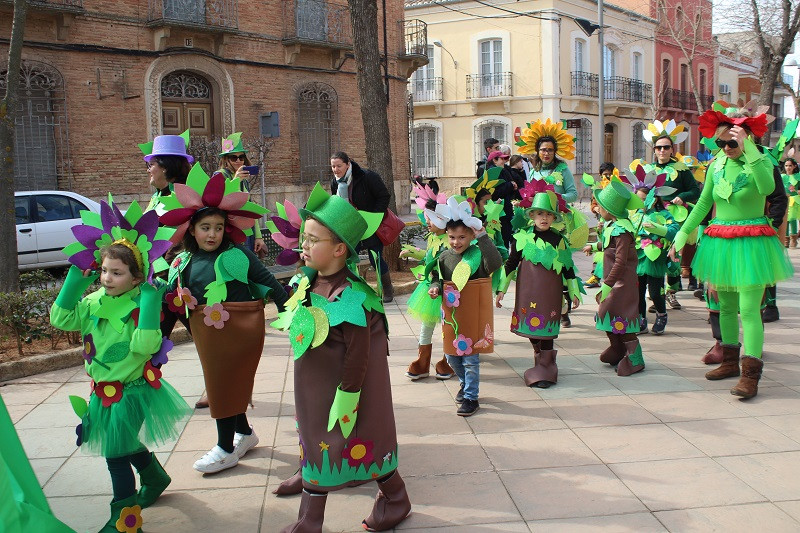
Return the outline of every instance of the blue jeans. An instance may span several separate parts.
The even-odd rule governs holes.
[[[477,400],[479,393],[480,367],[479,354],[475,354],[467,356],[456,356],[447,354],[446,357],[448,362],[453,369],[460,383],[464,390],[464,399]]]

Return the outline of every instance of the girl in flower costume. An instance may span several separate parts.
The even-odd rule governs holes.
[[[359,212],[345,199],[330,195],[317,183],[300,215],[304,221],[301,237],[302,276],[294,293],[272,326],[288,332],[294,358],[296,420],[300,437],[300,458],[303,490],[297,522],[285,528],[284,532],[302,532],[321,531],[328,492],[376,480],[379,489],[373,511],[361,524],[368,530],[390,530],[409,514],[410,506],[404,483],[398,472],[397,441],[388,368],[388,330],[381,297],[356,273],[357,244],[376,230],[382,218],[382,213]]]
[[[505,212],[504,201],[495,202],[490,199],[494,196],[494,189],[497,185],[499,173],[494,174],[494,169],[488,169],[482,178],[474,182],[466,191],[466,198],[472,207],[473,215],[481,221],[486,232],[494,243],[504,263],[508,258],[509,254],[502,232],[502,218]],[[492,275],[492,291],[495,295],[505,280],[504,269],[499,268]],[[513,217],[513,205],[511,212]]]
[[[422,322],[419,335],[418,358],[409,365],[406,376],[413,381],[428,377],[432,350],[432,338],[433,330],[440,320],[441,298],[431,299],[428,294],[430,282],[424,275],[425,264],[447,246],[447,236],[445,232],[446,219],[436,212],[437,205],[445,205],[447,195],[434,193],[428,185],[414,185],[417,193],[416,203],[420,209],[419,218],[428,228],[427,246],[425,252],[410,246],[401,251],[401,256],[408,256],[416,259],[422,263],[412,270],[419,282],[408,300],[408,313]],[[450,379],[454,374],[443,353],[442,359],[435,364],[436,378],[442,380]]]
[[[646,172],[640,164],[633,173],[627,170],[621,181],[644,202],[644,208],[632,213],[630,217],[633,225],[637,230],[638,265],[637,270],[639,289],[639,308],[641,319],[641,333],[647,333],[646,306],[645,293],[648,289],[656,308],[656,320],[651,332],[658,335],[663,334],[667,321],[666,305],[663,284],[669,261],[667,252],[680,226],[661,202],[660,197],[672,193],[675,189],[663,185],[666,180],[666,174],[656,175],[655,171]]]
[[[249,201],[249,193],[241,192],[238,179],[228,180],[218,172],[210,179],[197,163],[188,176],[186,185],[176,184],[174,194],[163,199],[168,211],[159,218],[164,225],[178,227],[171,240],[183,242],[185,250],[177,256],[170,267],[166,300],[172,309],[188,315],[193,338],[201,361],[211,415],[216,420],[218,439],[217,444],[193,465],[195,469],[204,473],[214,473],[234,466],[259,441],[245,414],[251,399],[255,375],[263,350],[265,329],[264,320],[264,301],[269,294],[280,310],[287,299],[284,289],[251,251],[241,246],[245,239],[244,230],[250,228],[267,210]]]
[[[765,287],[792,276],[792,267],[774,228],[764,215],[765,199],[774,189],[773,165],[769,158],[757,148],[750,136],[761,137],[768,130],[765,109],[735,108],[723,102],[717,102],[700,117],[700,132],[707,137],[714,137],[721,150],[709,166],[702,196],[676,237],[674,247],[678,251],[683,247],[690,233],[714,206],[716,215],[705,231],[702,242],[692,263],[696,276],[712,286],[716,290],[720,305],[720,324],[723,360],[718,368],[707,373],[705,378],[713,380],[742,375],[738,383],[730,393],[746,399],[756,395],[763,365],[761,360],[764,336],[760,308]],[[737,310],[741,316],[744,345],[740,371]]]
[[[800,179],[800,169],[796,161],[792,158],[787,158],[783,163],[784,172],[782,176],[784,187],[789,196],[789,205],[787,214],[786,247],[797,248],[798,238],[798,219],[800,219],[800,203],[797,198]]]
[[[191,413],[183,398],[161,377],[160,367],[166,362],[171,343],[163,341],[159,326],[162,292],[151,284],[153,271],[159,269],[160,256],[172,245],[168,239],[172,230],[158,227],[158,217],[154,210],[143,214],[138,204],[134,202],[124,216],[109,198],[109,203],[101,202],[101,214],[82,211],[83,224],[71,228],[78,242],[63,249],[72,264],[62,288],[50,312],[51,323],[59,329],[80,331],[83,337],[85,367],[92,380],[92,390],[89,402],[77,396],[70,396],[70,401],[81,422],[77,429],[77,443],[89,451],[102,454],[106,459],[112,482],[114,496],[111,505],[111,517],[100,532],[126,531],[133,532],[141,531],[141,509],[152,504],[172,481],[156,458],[145,446],[161,444],[180,435],[179,423]],[[94,271],[99,269],[103,287],[81,299],[81,294],[99,277]],[[139,471],[141,487],[137,495],[132,465]]]
[[[529,338],[534,350],[534,367],[525,371],[524,379],[527,386],[545,388],[557,382],[558,370],[556,363],[557,352],[553,344],[559,333],[563,299],[562,286],[566,286],[574,308],[578,307],[580,299],[579,287],[568,242],[564,236],[550,229],[551,224],[561,218],[561,213],[567,211],[566,204],[552,191],[536,193],[526,213],[533,219],[531,226],[514,234],[515,245],[505,267],[506,281],[515,271],[517,280],[515,306],[511,321],[511,331],[520,336]],[[508,280],[497,294],[496,303],[498,309],[508,286]]]
[[[608,186],[595,192],[599,212],[606,222],[603,233],[602,241],[583,249],[588,254],[594,251],[595,246],[603,250],[603,282],[596,298],[599,304],[596,320],[596,328],[606,332],[611,345],[599,355],[601,361],[617,367],[618,376],[627,376],[644,369],[644,360],[637,335],[640,330],[640,317],[638,301],[638,258],[635,245],[636,231],[628,217],[628,211],[645,207],[642,200],[631,192],[615,177]]]

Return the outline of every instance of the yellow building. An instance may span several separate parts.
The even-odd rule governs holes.
[[[597,33],[589,36],[577,21],[597,23],[597,2],[589,0],[537,0],[479,2],[454,0],[406,0],[406,19],[419,19],[427,23],[429,64],[415,72],[408,87],[413,101],[412,165],[415,173],[438,178],[441,188],[452,192],[475,178],[476,162],[484,157],[482,140],[491,136],[513,147],[514,137],[525,124],[540,119],[573,120],[577,157],[568,163],[573,173],[595,172],[603,160],[626,166],[633,159],[647,155],[641,132],[653,115],[654,46],[655,20],[606,3],[604,15],[605,123],[602,135],[598,118],[599,67],[600,55]]]

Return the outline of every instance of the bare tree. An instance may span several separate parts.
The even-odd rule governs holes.
[[[22,49],[27,9],[27,0],[14,0],[14,10],[5,81],[6,91],[4,98],[0,102],[0,145],[5,153],[0,160],[0,233],[0,285],[0,292],[19,291],[19,279],[16,238],[16,224],[14,194],[14,159],[15,133],[15,117],[17,106]]]
[[[795,0],[750,0],[750,5],[752,20],[752,29],[761,59],[759,77],[761,84],[761,91],[758,101],[759,105],[772,106],[776,82],[782,81],[782,68],[786,57],[790,52],[795,38],[800,28],[800,3]]]

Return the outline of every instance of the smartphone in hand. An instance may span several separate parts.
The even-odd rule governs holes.
[[[246,171],[251,175],[254,176],[259,174],[259,167],[258,165],[255,165],[251,166],[247,166],[241,167]]]

